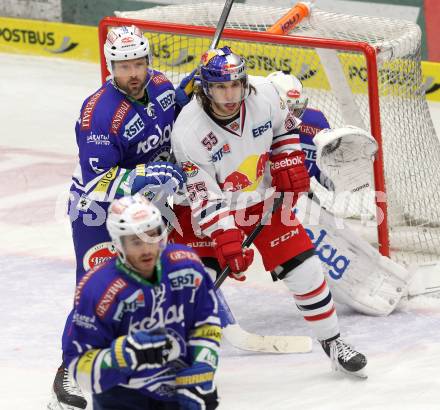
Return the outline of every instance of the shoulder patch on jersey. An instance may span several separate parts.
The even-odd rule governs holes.
[[[131,106],[131,105],[128,101],[124,100],[123,99],[117,108],[112,118],[111,128],[111,132],[116,135],[117,135],[124,121]]]
[[[181,167],[183,171],[187,176],[188,177],[192,177],[198,174],[199,170],[199,167],[192,162],[190,161],[184,161],[186,162],[181,162]]]
[[[300,122],[297,121],[296,117],[295,117],[290,113],[289,113],[286,118],[284,122],[284,124],[286,131],[291,131],[296,128],[300,125]]]
[[[96,313],[99,318],[103,319],[118,294],[124,289],[128,286],[127,282],[121,278],[115,278],[110,284],[107,288],[104,293],[101,297],[96,307]]]
[[[99,90],[89,98],[81,114],[81,118],[80,120],[81,126],[81,130],[85,130],[90,129],[91,125],[91,122],[94,110],[100,98],[104,93],[107,90],[104,88],[102,88]]]
[[[203,275],[195,269],[191,268],[187,268],[175,271],[168,274],[168,278],[170,282],[171,290],[181,290],[185,287],[199,287],[203,280]]]
[[[152,80],[155,85],[159,85],[161,84],[168,83],[170,82],[167,77],[163,74],[162,73],[158,73],[153,75]]]
[[[194,261],[195,261],[201,264],[202,263],[200,259],[197,254],[192,251],[188,250],[175,250],[170,252],[167,256],[170,261],[174,263],[185,260]]]

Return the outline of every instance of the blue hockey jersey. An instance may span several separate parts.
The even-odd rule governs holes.
[[[299,132],[301,147],[306,157],[306,164],[310,177],[315,177],[320,183],[321,173],[316,163],[316,147],[313,141],[314,136],[323,129],[330,128],[330,126],[324,114],[319,110],[307,108],[304,113],[301,119],[302,123],[300,126],[300,132]]]
[[[79,163],[74,174],[71,190],[84,199],[78,209],[86,211],[91,201],[107,202],[124,195],[124,182],[129,172],[139,164],[168,159],[171,147],[170,136],[176,115],[175,93],[173,85],[162,73],[154,71],[146,86],[149,102],[146,106],[132,99],[115,87],[111,81],[106,82],[101,88],[84,101],[75,129],[77,143],[79,150]]]
[[[216,368],[221,331],[220,322],[217,311],[218,303],[213,284],[195,252],[183,245],[168,245],[162,253],[156,268],[157,278],[153,284],[127,268],[117,257],[88,271],[79,282],[76,289],[73,319],[63,351],[67,365],[81,387],[97,395],[117,385],[138,390],[144,394],[160,400],[174,400],[175,370],[172,365],[162,368],[129,373],[120,371],[112,363],[109,349],[113,340],[120,336],[142,330],[165,329],[173,340],[173,352],[177,348],[178,360],[172,363],[191,365],[194,361],[205,362]]]

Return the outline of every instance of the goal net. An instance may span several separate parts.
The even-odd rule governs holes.
[[[219,46],[230,45],[233,51],[246,57],[250,75],[265,75],[277,70],[292,73],[302,81],[305,93],[309,98],[309,106],[323,111],[332,127],[340,127],[347,124],[356,125],[372,132],[381,147],[375,166],[376,191],[386,191],[386,201],[376,205],[386,214],[385,221],[379,225],[378,235],[371,239],[383,254],[389,254],[396,261],[403,264],[428,262],[439,260],[440,248],[440,148],[426,101],[421,69],[421,32],[416,24],[406,21],[331,13],[316,9],[288,36],[276,36],[263,33],[289,9],[234,4]],[[202,54],[210,45],[213,33],[223,9],[223,3],[200,3],[183,5],[158,7],[132,12],[115,12],[116,16],[103,19],[100,25],[100,42],[104,41],[109,26],[135,24],[144,31],[153,48],[153,68],[165,73],[174,84],[178,84],[182,78],[198,66]],[[369,203],[348,206],[345,216],[360,218],[371,213]],[[102,58],[102,71],[106,74],[105,63]]]

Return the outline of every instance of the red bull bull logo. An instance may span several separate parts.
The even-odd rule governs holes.
[[[262,179],[268,158],[268,152],[259,156],[255,155],[250,156],[245,159],[236,170],[231,173],[226,177],[224,182],[220,185],[223,191],[235,192],[236,191],[252,191],[256,190]]]
[[[195,164],[190,161],[185,161],[187,162],[182,162],[181,165],[183,171],[187,176],[188,177],[192,177],[198,174],[199,169]]]

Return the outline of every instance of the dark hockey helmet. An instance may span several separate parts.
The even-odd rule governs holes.
[[[232,52],[228,45],[219,49],[212,49],[207,51],[202,55],[200,71],[201,83],[205,94],[211,99],[210,84],[215,83],[227,82],[237,80],[241,80],[243,84],[242,100],[249,94],[248,77],[246,63],[244,58]]]

